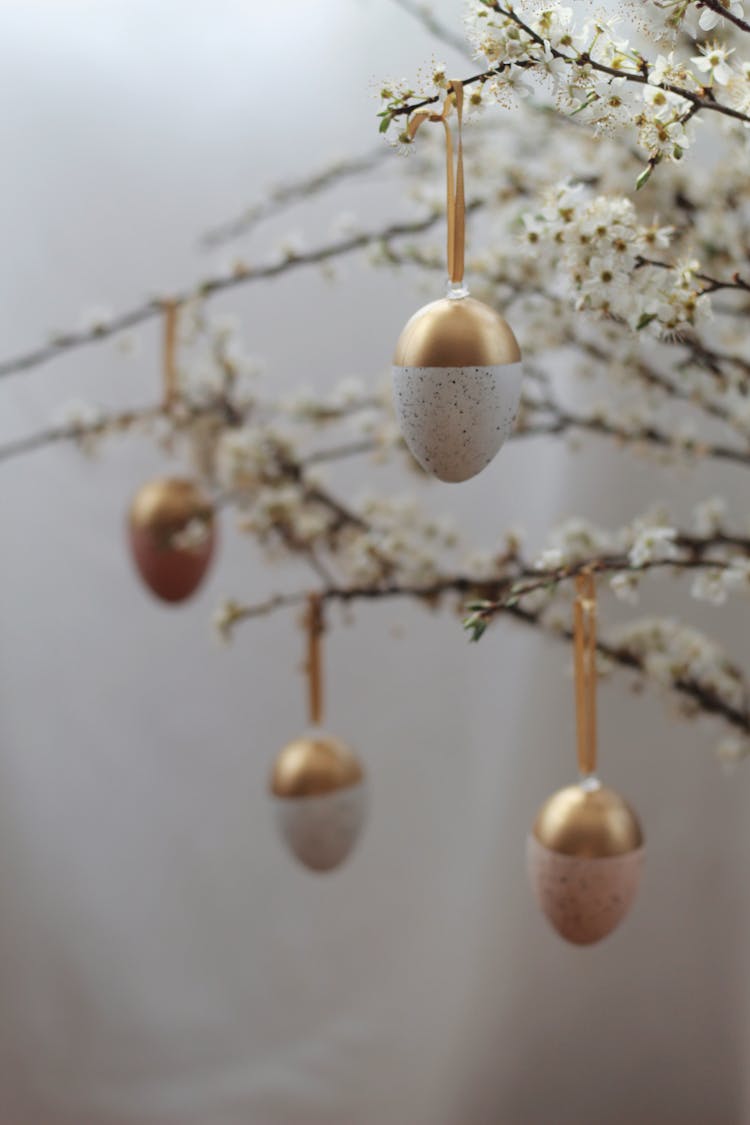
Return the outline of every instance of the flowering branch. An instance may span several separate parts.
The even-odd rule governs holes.
[[[706,294],[724,290],[738,290],[750,293],[750,283],[746,281],[740,276],[739,272],[735,272],[729,281],[716,278],[700,271],[693,273],[693,277],[705,284],[700,292]],[[671,269],[675,267],[669,263],[638,255],[635,262],[635,268],[646,266],[662,269]]]
[[[225,291],[256,281],[272,279],[301,267],[323,263],[370,246],[424,233],[432,228],[441,218],[440,212],[435,211],[421,220],[393,223],[375,231],[361,232],[305,252],[291,251],[282,259],[252,268],[241,262],[236,264],[230,273],[207,278],[191,289],[172,295],[169,299],[181,305],[197,299],[204,299]],[[102,321],[85,330],[56,335],[46,344],[0,362],[0,377],[12,375],[38,366],[62,354],[100,341],[161,316],[166,298],[151,299],[108,320]],[[473,208],[480,206],[480,202],[474,202]]]
[[[389,153],[379,145],[376,150],[353,158],[338,161],[300,180],[271,189],[263,200],[249,207],[240,215],[206,231],[201,238],[201,243],[206,247],[215,247],[247,234],[261,222],[277,214],[288,206],[309,198],[349,178],[368,172],[378,165]]]
[[[717,100],[710,86],[700,86],[697,90],[665,80],[653,82],[650,63],[639,55],[634,69],[627,69],[624,65],[615,67],[597,60],[587,51],[568,53],[554,46],[525,22],[511,7],[503,7],[498,0],[482,0],[483,4],[515,25],[528,37],[529,43],[541,48],[543,55],[526,59],[518,58],[500,63],[461,81],[464,87],[486,82],[501,75],[512,67],[528,70],[550,58],[571,66],[640,85],[653,84],[690,104],[690,117],[703,110],[718,113],[750,125],[750,115]],[[400,105],[392,103],[388,106],[391,119],[437,103],[443,95],[439,93],[414,101],[407,99]]]
[[[465,625],[475,639],[483,632],[487,617],[502,613],[522,623],[539,628],[561,640],[571,641],[571,630],[556,620],[545,617],[542,609],[525,607],[521,602],[524,596],[571,579],[583,571],[621,571],[630,567],[627,558],[618,557],[584,560],[571,567],[552,569],[523,585],[515,578],[483,580],[460,574],[446,576],[423,586],[391,582],[378,586],[325,586],[316,592],[324,603],[348,604],[386,599],[413,599],[435,609],[445,595],[458,595],[462,603],[467,596],[472,598],[493,597],[499,600],[474,602]],[[726,665],[724,676],[731,688],[726,693],[684,664],[676,666],[668,687],[687,702],[691,714],[698,712],[719,717],[746,736],[750,733],[750,709],[747,686],[740,669],[733,665]],[[307,591],[276,595],[262,602],[246,605],[230,602],[222,607],[216,622],[222,636],[228,641],[237,625],[280,610],[304,605],[309,595]],[[618,639],[599,638],[597,652],[612,664],[636,671],[647,677],[652,674],[647,654],[640,650],[635,637]],[[654,559],[639,569],[672,566],[693,569],[716,565],[701,557],[702,548],[708,550],[708,540],[700,542],[692,537],[697,552],[695,556],[677,563]],[[745,548],[750,552],[750,541],[745,540]]]

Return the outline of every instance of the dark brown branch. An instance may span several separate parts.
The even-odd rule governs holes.
[[[468,78],[461,80],[461,85],[465,88],[479,83],[483,83],[513,67],[521,69],[530,69],[537,65],[536,60],[515,60],[511,62],[506,62],[473,75]],[[392,109],[390,115],[393,118],[416,111],[435,104],[445,95],[441,93],[423,98],[414,102],[407,102]]]
[[[609,571],[642,570],[670,567],[678,569],[720,568],[724,563],[701,557],[710,541],[691,536],[677,538],[679,544],[694,543],[697,553],[693,558],[682,561],[655,560],[638,568],[631,567],[626,556],[604,556],[548,571],[524,585],[515,577],[480,580],[463,575],[446,577],[426,585],[414,585],[391,582],[375,587],[326,586],[317,592],[323,602],[349,604],[358,601],[411,598],[433,608],[445,594],[456,594],[462,597],[503,599],[485,603],[488,607],[477,614],[494,616],[503,613],[522,623],[540,628],[559,639],[570,641],[572,632],[544,620],[541,611],[530,610],[519,604],[519,598],[537,589],[571,579],[584,569],[602,573]],[[747,711],[734,707],[708,686],[693,678],[684,677],[673,681],[673,690],[708,714],[720,717],[745,734],[750,733],[750,716]],[[235,625],[279,610],[304,604],[309,596],[307,592],[273,596],[264,602],[246,606],[233,605],[224,626],[228,634]],[[597,644],[598,651],[614,663],[648,676],[648,671],[641,657],[626,645],[616,645],[602,637]],[[750,540],[740,538],[746,552],[750,554]]]
[[[695,679],[681,678],[673,681],[672,690],[684,698],[689,700],[707,714],[720,717],[745,734],[750,734],[750,716],[748,712],[734,707],[715,692]],[[643,661],[636,653],[624,646],[616,646],[600,638],[597,642],[597,651],[614,663],[624,668],[633,670],[647,677],[648,673]],[[529,625],[540,627],[563,640],[572,642],[572,630],[552,628],[542,621],[539,614],[525,610],[521,606],[510,607],[507,611],[514,619]]]
[[[433,213],[423,219],[410,222],[394,223],[378,231],[362,232],[307,252],[292,253],[277,262],[251,267],[240,263],[227,275],[207,279],[193,288],[173,295],[170,299],[182,304],[197,298],[206,298],[251,282],[272,279],[290,270],[305,266],[320,264],[380,242],[385,242],[423,233],[432,228],[441,218],[440,213]],[[36,367],[62,354],[100,341],[161,316],[163,308],[163,298],[155,298],[88,330],[60,334],[44,345],[0,362],[0,378]],[[478,202],[474,202],[473,209],[482,205]]]
[[[703,272],[696,272],[692,276],[704,283],[701,293],[706,294],[722,290],[738,290],[750,293],[750,282],[745,281],[737,271],[729,281],[716,278]],[[666,270],[671,270],[676,268],[670,263],[644,257],[639,255],[635,262],[635,268],[649,267]]]
[[[649,80],[649,65],[644,59],[638,71],[621,70],[598,61],[585,52],[571,55],[550,46],[513,11],[502,7],[497,1],[493,3],[486,2],[486,6],[516,24],[532,42],[556,59],[573,66],[585,66],[598,73],[612,77],[619,78],[641,85],[647,85]],[[660,88],[682,98],[691,104],[692,110],[691,116],[702,110],[717,112],[745,123],[750,123],[749,115],[717,101],[710,88],[700,87],[700,93],[671,83],[659,83]],[[471,76],[461,82],[464,87],[488,80],[499,75],[512,66],[527,69],[539,64],[541,59],[523,59],[503,63]],[[407,114],[438,102],[443,95],[437,94],[414,102],[407,102],[391,110],[391,117]]]
[[[686,441],[652,425],[631,429],[616,426],[596,417],[576,414],[566,410],[557,403],[544,403],[539,409],[551,416],[521,426],[516,433],[517,437],[549,435],[560,435],[573,431],[586,432],[612,439],[622,444],[647,445],[715,460],[726,461],[746,467],[750,465],[750,451],[745,451],[729,446],[696,440]]]

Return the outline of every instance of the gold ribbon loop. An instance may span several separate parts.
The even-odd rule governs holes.
[[[410,139],[414,138],[418,130],[425,121],[442,123],[445,131],[446,155],[447,237],[447,263],[450,280],[454,283],[463,282],[465,249],[465,201],[462,132],[463,102],[463,85],[459,80],[449,84],[449,91],[441,113],[417,112],[410,117],[407,128]],[[447,120],[454,103],[457,111],[457,158],[454,178],[453,144],[451,130]]]
[[[596,619],[597,611],[595,578],[592,573],[583,573],[576,577],[577,595],[574,604],[574,646],[577,729],[577,751],[579,771],[584,778],[595,773],[597,753],[596,710]]]
[[[452,86],[455,100],[457,117],[457,142],[456,183],[452,211],[453,218],[452,231],[449,226],[448,270],[451,281],[458,283],[463,281],[464,269],[465,227],[465,201],[462,133],[463,101],[463,86],[461,82],[455,82]]]
[[[322,721],[323,709],[323,681],[321,651],[324,628],[323,603],[320,594],[309,594],[305,622],[308,644],[306,670],[308,680],[309,722],[316,727]]]
[[[178,377],[176,359],[177,325],[179,305],[177,301],[163,301],[164,319],[163,365],[162,373],[163,383],[163,393],[162,400],[163,408],[168,411],[176,402],[178,395]]]

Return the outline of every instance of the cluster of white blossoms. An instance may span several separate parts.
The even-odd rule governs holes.
[[[519,68],[552,84],[558,105],[565,110],[584,114],[595,127],[631,126],[650,166],[662,160],[679,161],[694,141],[693,117],[708,88],[711,99],[737,114],[746,114],[750,105],[750,64],[741,58],[733,45],[713,38],[697,42],[694,50],[681,56],[674,50],[648,57],[639,36],[644,21],[636,19],[629,29],[620,16],[592,15],[587,5],[572,7],[559,4],[505,3],[501,0],[469,0],[467,19],[468,35],[477,55],[489,67],[501,70],[483,81],[483,94],[503,99],[516,82]],[[654,15],[667,9],[671,32],[731,32],[734,26],[723,13],[742,19],[740,4],[718,5],[722,13],[688,2],[668,4],[653,2]],[[652,30],[664,31],[658,23]]]
[[[687,326],[695,326],[710,314],[710,300],[696,279],[699,268],[697,261],[684,261],[672,266],[652,256],[669,247],[672,228],[654,223],[647,226],[640,222],[633,203],[627,198],[598,195],[592,198],[582,183],[565,182],[554,186],[543,196],[538,211],[523,215],[525,244],[532,255],[544,253],[550,265],[561,265],[575,296],[575,309],[595,312],[624,320],[633,331],[652,326],[663,332],[673,333]]]

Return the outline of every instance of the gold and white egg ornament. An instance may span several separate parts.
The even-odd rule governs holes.
[[[367,789],[363,767],[354,752],[341,741],[318,729],[314,729],[287,745],[277,756],[271,772],[270,785],[279,831],[292,854],[306,867],[317,872],[329,871],[342,864],[355,847],[365,822],[367,809]]]
[[[645,854],[642,830],[635,812],[618,793],[589,776],[579,783],[559,790],[544,803],[538,813],[527,844],[527,860],[530,882],[541,909],[560,936],[576,945],[590,945],[609,935],[623,920],[631,908],[637,891]]]
[[[139,489],[131,504],[128,515],[128,537],[135,565],[143,581],[159,599],[172,603],[182,602],[194,593],[203,580],[212,560],[217,538],[215,512],[211,501],[196,483],[186,478],[160,478],[148,482]]]
[[[425,471],[446,482],[462,482],[476,475],[490,463],[512,431],[519,408],[522,373],[521,352],[513,331],[504,318],[490,306],[470,296],[462,284],[450,285],[448,296],[420,308],[406,324],[398,340],[393,363],[393,400],[400,430],[411,453]]]
[[[407,446],[423,469],[445,482],[461,482],[475,476],[492,460],[510,433],[518,411],[521,385],[521,351],[510,326],[495,309],[470,296],[464,282],[466,204],[465,200],[462,131],[463,83],[450,82],[441,114],[425,110],[411,114],[407,128],[411,139],[425,121],[442,122],[446,139],[446,186],[448,295],[423,307],[410,318],[399,337],[393,362],[393,395],[398,424]],[[455,106],[458,126],[456,167],[454,175],[453,142],[448,120]]]

